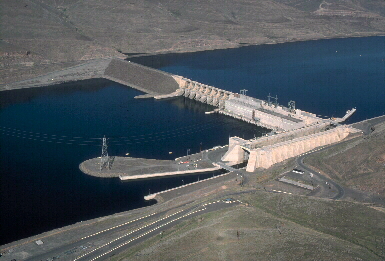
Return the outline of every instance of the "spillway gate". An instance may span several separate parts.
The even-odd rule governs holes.
[[[193,99],[198,101],[204,103],[221,108],[223,108],[225,104],[225,101],[229,99],[230,97],[234,95],[233,93],[228,91],[217,88],[184,78],[184,84],[181,85],[182,95],[187,98]]]

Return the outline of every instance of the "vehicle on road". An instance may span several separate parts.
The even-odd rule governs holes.
[[[300,174],[304,174],[304,171],[299,169],[293,169],[292,172]]]

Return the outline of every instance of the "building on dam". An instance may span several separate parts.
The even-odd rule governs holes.
[[[270,101],[270,94],[267,101],[258,99],[242,94],[234,93],[206,85],[178,76],[173,76],[179,85],[178,95],[182,95],[187,98],[192,99],[218,107],[215,111],[247,122],[273,130],[274,135],[250,140],[245,140],[238,137],[231,137],[229,140],[229,148],[226,154],[222,157],[222,161],[228,162],[228,165],[234,165],[247,161],[246,171],[252,172],[259,168],[268,168],[276,163],[281,162],[289,158],[294,157],[319,147],[342,141],[349,136],[349,134],[360,132],[360,131],[349,126],[340,125],[355,112],[355,108],[347,111],[344,117],[340,118],[322,118],[312,113],[297,109],[294,101],[290,101],[287,107],[277,104],[277,97],[274,103]]]

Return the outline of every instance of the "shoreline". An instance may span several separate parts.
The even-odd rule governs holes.
[[[153,57],[159,57],[171,55],[179,55],[199,53],[219,50],[234,49],[246,47],[279,44],[313,41],[340,39],[376,37],[385,37],[385,33],[381,32],[376,33],[360,34],[318,38],[300,39],[292,39],[285,41],[273,41],[254,44],[244,43],[246,44],[238,44],[235,46],[227,47],[223,45],[212,48],[207,48],[203,50],[176,50],[164,51],[149,53],[144,53],[129,55],[124,54],[125,58],[114,56],[85,60],[75,60],[64,62],[55,61],[43,64],[28,66],[29,70],[37,69],[33,72],[31,72],[30,76],[19,80],[20,74],[17,69],[26,67],[21,65],[17,66],[11,66],[8,68],[4,68],[4,71],[9,70],[16,70],[16,73],[10,78],[14,79],[0,84],[0,91],[14,90],[14,88],[7,89],[7,87],[36,79],[37,78],[50,77],[54,79],[58,73],[60,77],[60,72],[69,71],[79,67],[85,67],[86,65],[95,63],[97,69],[93,72],[83,72],[83,74],[78,77],[72,77],[72,78],[38,84],[31,82],[32,87],[38,87],[49,86],[58,84],[78,81],[87,79],[100,78],[105,78],[103,74],[106,66],[101,63],[115,59],[129,62],[130,58],[139,59]],[[39,67],[44,66],[49,66],[52,65],[58,66],[55,70],[41,71]],[[159,67],[154,67],[148,66],[157,71]],[[71,63],[73,65],[66,66]],[[138,65],[142,65],[139,62]],[[166,74],[166,72],[160,71]]]
[[[45,250],[36,249],[37,242],[40,240],[44,243],[45,247],[52,247],[54,250],[56,246],[55,240],[71,242],[73,241],[73,236],[69,237],[69,234],[76,233],[77,238],[81,233],[86,233],[90,229],[94,230],[93,227],[97,230],[104,226],[110,227],[112,223],[123,223],[128,219],[132,219],[145,215],[150,216],[160,212],[165,212],[174,210],[196,201],[205,201],[212,197],[216,198],[221,197],[221,194],[226,194],[230,192],[226,189],[240,184],[236,180],[236,175],[230,172],[222,174],[205,179],[169,189],[157,192],[148,196],[144,196],[144,200],[148,202],[155,200],[157,202],[151,205],[102,216],[78,222],[61,227],[42,232],[38,234],[0,245],[0,253],[5,254],[12,254],[18,248],[31,248],[36,250],[45,252]]]
[[[133,210],[137,210],[142,209],[140,208],[138,209],[133,209]],[[317,40],[324,40],[322,39],[314,39]],[[351,37],[346,37],[349,38],[353,38]],[[282,42],[285,43],[289,43],[287,42]],[[170,54],[174,54],[172,53],[167,53]],[[334,39],[336,38],[332,38],[330,39]],[[274,44],[276,43],[272,43],[270,44]],[[205,51],[209,51],[211,50],[207,50]],[[252,46],[254,45],[249,45]],[[128,210],[131,211],[132,211],[132,210]],[[103,217],[99,217],[102,218],[103,218]],[[295,42],[297,42],[296,40]],[[268,42],[267,44],[269,44]],[[238,46],[237,48],[239,48]],[[103,216],[105,217],[107,216]]]
[[[385,32],[379,32],[374,34],[368,33],[370,34],[356,35],[339,36],[331,37],[315,38],[301,39],[294,39],[286,41],[277,41],[257,43],[253,44],[254,43],[239,43],[235,46],[231,47],[227,47],[223,46],[216,48],[209,48],[202,50],[183,50],[165,51],[150,53],[128,54],[122,53],[126,56],[125,60],[132,58],[137,58],[157,56],[165,55],[178,55],[198,53],[213,51],[220,50],[235,49],[245,47],[259,46],[268,45],[282,44],[289,43],[303,42],[312,41],[326,40],[341,39],[357,38],[376,37],[385,37]]]

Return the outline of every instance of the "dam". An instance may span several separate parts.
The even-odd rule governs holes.
[[[211,86],[206,85],[186,78],[173,75],[179,86],[178,95],[217,107],[216,112],[254,124],[263,127],[279,132],[298,129],[317,124],[327,123],[332,124],[337,124],[342,122],[349,118],[356,110],[355,108],[348,110],[343,118],[334,118],[326,119],[319,117],[315,114],[295,108],[295,101],[290,101],[286,107],[270,100],[271,97],[266,101],[258,99],[245,95],[243,90],[242,94],[234,93]]]
[[[348,110],[343,118],[323,119],[312,113],[300,110],[295,105],[295,101],[290,101],[288,106],[284,106],[270,100],[265,101],[242,94],[235,93],[201,83],[185,78],[128,61],[114,58],[91,60],[79,65],[53,72],[30,79],[0,86],[0,90],[7,90],[38,87],[85,79],[98,78],[107,79],[130,87],[146,93],[137,97],[140,98],[150,98],[161,99],[181,96],[217,107],[216,112],[279,132],[297,129],[316,124],[324,123],[337,124],[344,121],[354,113],[355,109]]]
[[[290,101],[287,106],[281,105],[269,95],[267,101],[245,95],[245,90],[240,93],[235,93],[188,79],[182,76],[172,74],[151,68],[128,61],[115,58],[89,60],[83,64],[46,74],[35,78],[0,86],[0,90],[7,90],[38,87],[79,80],[94,78],[104,78],[134,88],[147,94],[137,96],[137,98],[145,98],[166,99],[181,96],[214,106],[214,112],[229,116],[246,122],[273,130],[273,137],[262,137],[258,139],[247,141],[237,137],[230,137],[227,151],[220,160],[229,165],[238,164],[248,160],[246,171],[252,172],[258,168],[267,168],[277,163],[318,147],[341,141],[351,133],[358,133],[355,128],[340,126],[342,122],[349,118],[357,109],[348,110],[343,118],[322,118],[312,113],[297,109],[294,101]],[[218,166],[217,162],[211,162],[217,164],[206,167],[211,170]],[[120,168],[124,174],[124,163]],[[178,169],[174,171],[167,171],[173,173],[179,173]],[[150,173],[140,173],[144,175]]]

